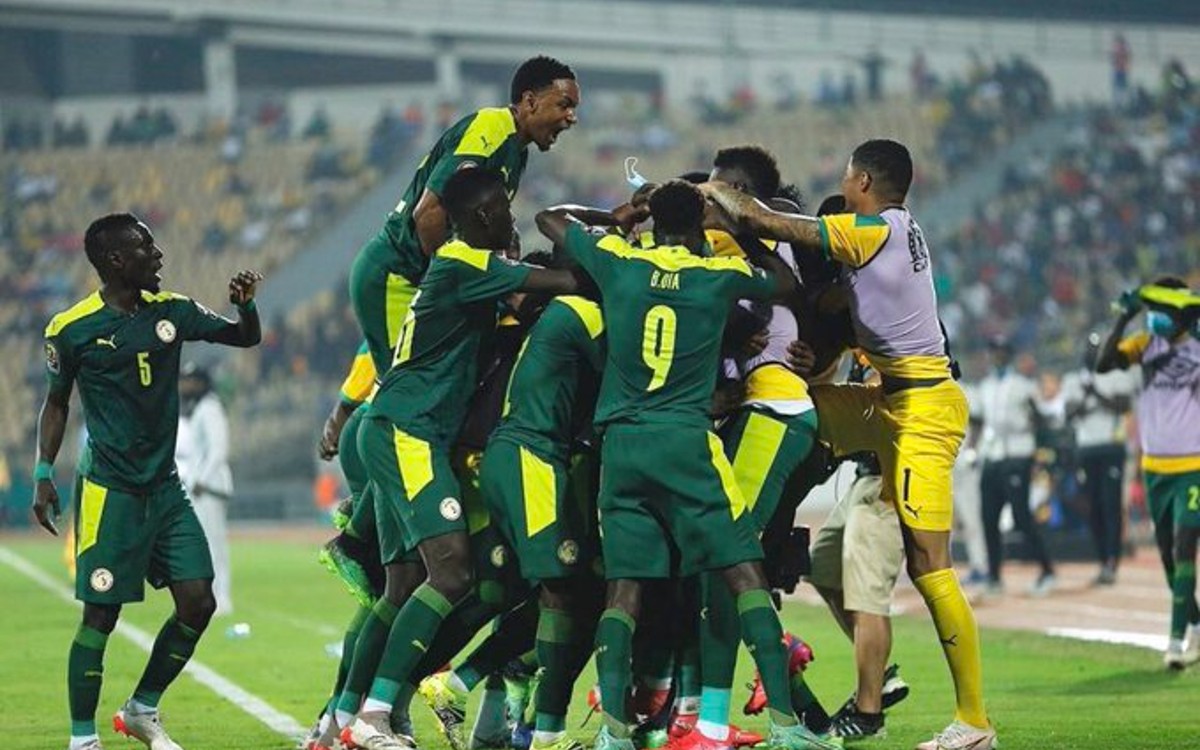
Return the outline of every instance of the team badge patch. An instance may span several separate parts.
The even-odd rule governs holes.
[[[49,372],[56,374],[60,374],[60,361],[58,352],[54,344],[47,342],[45,346],[46,367]]]
[[[568,539],[563,541],[559,546],[557,551],[557,555],[560,561],[566,565],[573,565],[578,561],[579,553],[579,548],[577,543],[573,540]]]
[[[506,559],[506,548],[502,545],[496,545],[491,551],[490,556],[490,560],[494,568],[501,568],[505,565]]]
[[[91,574],[89,580],[90,587],[96,592],[101,593],[107,592],[112,589],[114,582],[113,574],[107,568],[97,568]]]
[[[439,506],[440,513],[443,518],[449,521],[454,521],[459,519],[462,514],[462,510],[461,505],[458,500],[452,497],[448,497],[442,500]]]
[[[170,343],[174,341],[176,337],[176,328],[172,322],[164,319],[159,321],[155,327],[155,332],[158,338],[164,343]]]

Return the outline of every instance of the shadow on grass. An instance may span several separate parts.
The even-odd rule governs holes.
[[[1082,680],[1064,679],[1058,682],[1029,686],[1023,692],[1033,694],[1074,696],[1089,695],[1101,696],[1106,695],[1127,695],[1131,693],[1142,695],[1165,690],[1200,688],[1200,673],[1172,673],[1158,668],[1128,670]]]

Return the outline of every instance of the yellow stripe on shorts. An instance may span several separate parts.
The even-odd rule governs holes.
[[[753,509],[757,503],[766,479],[786,434],[787,426],[780,421],[756,412],[751,412],[745,425],[733,462],[733,470],[738,486],[744,497],[748,508]]]
[[[389,347],[394,349],[399,339],[403,325],[417,288],[403,276],[389,273],[387,277],[385,299],[385,321]],[[382,378],[384,373],[378,373],[378,377]]]
[[[433,480],[433,473],[431,448],[429,443],[406,433],[393,426],[394,447],[398,468],[408,501],[414,501],[418,493]]]
[[[733,469],[724,453],[724,448],[720,438],[711,432],[707,432],[707,437],[711,458],[711,462],[719,477],[725,494],[730,506],[732,517],[736,521],[746,510],[746,502],[735,477]]]
[[[520,453],[522,489],[526,519],[527,536],[532,537],[555,522],[556,514],[555,474],[552,466],[522,446],[518,449]]]
[[[84,479],[82,483],[82,491],[76,556],[80,555],[97,542],[99,528],[106,501],[108,489]]]

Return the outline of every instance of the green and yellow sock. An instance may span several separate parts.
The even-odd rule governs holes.
[[[427,582],[420,585],[398,613],[392,627],[393,637],[389,637],[368,695],[373,708],[386,706],[389,710],[396,700],[403,682],[409,678],[435,638],[442,623],[451,611],[453,604]]]
[[[622,610],[610,607],[601,615],[596,632],[596,666],[601,695],[604,725],[612,737],[623,739],[630,735],[627,707],[632,674],[632,644],[635,624],[632,618]]]
[[[792,710],[788,676],[788,655],[783,643],[783,634],[781,625],[768,593],[764,588],[744,592],[737,597],[736,603],[741,623],[742,637],[755,661],[760,674],[767,699],[767,707],[771,723],[780,726],[790,726],[798,724],[798,719]]]
[[[1189,618],[1189,610],[1194,600],[1197,580],[1195,562],[1176,562],[1172,585],[1172,600],[1170,634],[1171,638],[1180,639],[1184,638]]]
[[[163,693],[184,668],[194,652],[201,633],[180,622],[172,615],[164,624],[157,636],[144,672],[133,694],[133,700],[147,707],[156,708]]]
[[[377,601],[364,621],[358,635],[348,673],[336,706],[338,726],[344,726],[359,709],[364,695],[370,685],[387,642],[388,636],[399,611],[397,607],[386,599],[382,598]]]
[[[77,630],[70,648],[68,663],[68,695],[71,723],[71,735],[75,737],[91,736],[96,734],[95,716],[103,681],[103,661],[108,635],[82,624]]]

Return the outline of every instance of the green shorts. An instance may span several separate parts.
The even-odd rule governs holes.
[[[484,453],[480,478],[484,499],[500,533],[516,554],[523,577],[529,580],[557,579],[592,573],[592,565],[597,551],[594,502],[586,487],[589,459],[583,455],[573,462],[574,471],[557,459],[547,458],[512,440],[501,438],[491,440]]]
[[[143,601],[145,580],[157,589],[179,581],[213,578],[213,568],[207,540],[189,499],[177,476],[173,475],[148,492],[137,494],[106,488],[81,477],[77,478],[75,489],[76,599],[87,603],[113,605]]]
[[[375,500],[377,530],[384,562],[419,561],[419,544],[425,540],[453,532],[464,532],[470,535],[477,576],[481,581],[506,579],[515,566],[509,563],[511,556],[492,524],[479,492],[479,453],[467,454],[454,458],[444,449],[403,431],[384,417],[366,418],[359,429],[359,448],[369,473]]]
[[[730,459],[735,477],[759,534],[775,513],[789,477],[810,452],[815,442],[818,423],[815,409],[799,415],[785,416],[757,407],[745,407],[737,412],[719,431],[727,455]]]
[[[356,257],[349,272],[349,293],[351,305],[369,349],[379,377],[389,370],[392,360],[392,353],[409,307],[417,290],[417,285],[401,275],[394,273],[379,259],[394,256],[395,251],[383,232],[369,239]]]
[[[339,441],[338,456],[340,465],[350,491],[353,508],[348,528],[352,535],[364,540],[371,540],[377,538],[376,525],[376,513],[374,505],[374,493],[370,485],[369,476],[358,445],[360,429],[368,408],[368,404],[364,404],[354,411],[344,426]]]
[[[622,424],[610,426],[603,437],[599,505],[603,557],[607,579],[662,578],[724,568],[746,561],[762,560],[762,550],[752,525],[738,522],[749,511],[718,436],[702,428],[678,425],[647,426]]]
[[[1154,523],[1158,525],[1167,522],[1172,522],[1175,528],[1200,528],[1200,471],[1187,472],[1174,474],[1163,474],[1144,470],[1144,477],[1148,508]]]

